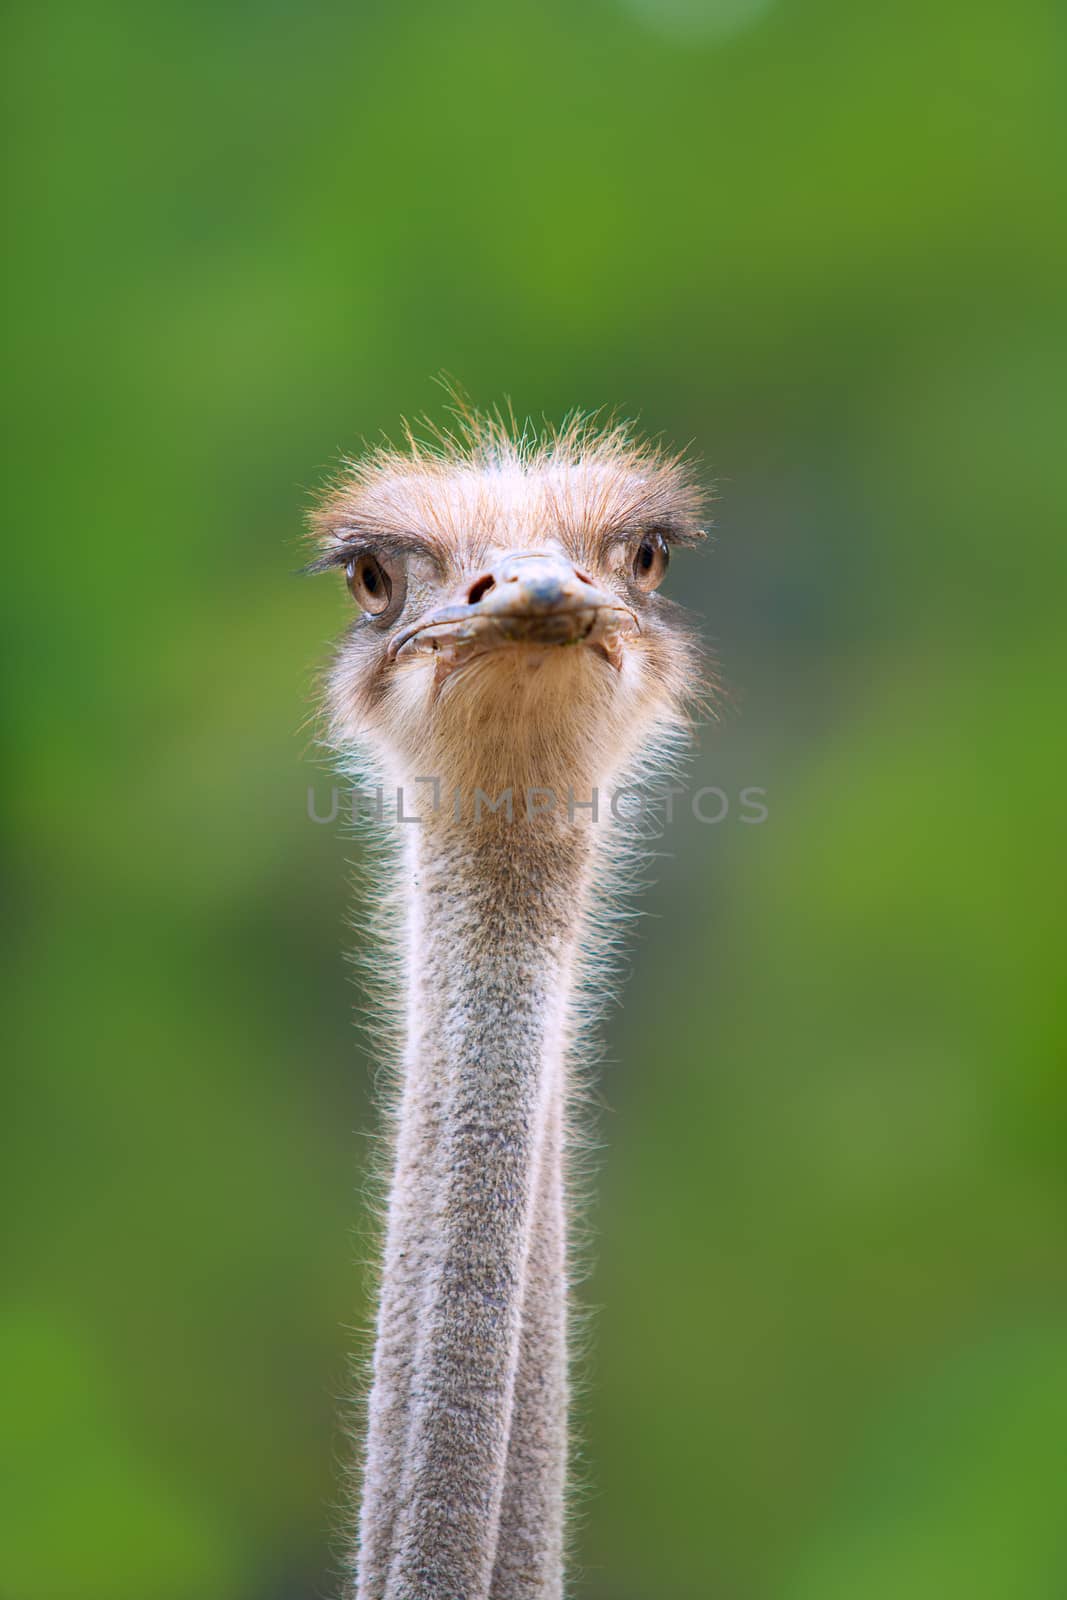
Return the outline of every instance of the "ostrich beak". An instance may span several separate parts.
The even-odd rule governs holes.
[[[616,596],[600,589],[563,556],[540,552],[511,554],[469,584],[467,602],[440,607],[398,630],[387,647],[390,661],[430,652],[437,654],[439,678],[471,658],[513,643],[544,647],[579,644],[591,646],[615,668],[621,667],[622,638],[640,631],[636,614]]]

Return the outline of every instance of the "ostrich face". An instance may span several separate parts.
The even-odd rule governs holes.
[[[367,741],[391,771],[422,771],[457,785],[590,783],[629,755],[655,723],[677,723],[698,676],[693,645],[677,609],[658,593],[674,545],[700,539],[695,494],[675,461],[635,447],[618,433],[594,436],[573,431],[531,451],[485,433],[444,454],[379,455],[335,488],[315,518],[323,552],[316,565],[342,568],[357,611],[330,675],[330,704],[335,738]]]

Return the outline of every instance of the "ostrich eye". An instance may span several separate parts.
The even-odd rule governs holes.
[[[398,612],[402,604],[404,585],[400,569],[390,570],[372,554],[364,552],[350,558],[345,567],[347,583],[352,596],[363,611],[372,616],[382,616],[389,611]]]
[[[664,578],[669,562],[669,550],[665,540],[659,532],[643,535],[634,555],[632,569],[634,581],[639,589],[649,592],[657,588]]]

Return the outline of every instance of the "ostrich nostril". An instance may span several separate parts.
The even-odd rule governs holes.
[[[471,605],[476,604],[495,587],[495,580],[492,575],[488,574],[481,577],[473,583],[469,591],[468,600]]]
[[[580,569],[574,568],[574,574],[579,581],[591,587],[595,586],[592,579]]]

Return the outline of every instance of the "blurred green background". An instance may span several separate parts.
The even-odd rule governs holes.
[[[698,452],[721,491],[715,548],[677,560],[667,589],[702,613],[733,695],[722,722],[702,733],[692,781],[767,789],[768,822],[672,829],[603,1071],[597,1246],[574,1592],[581,1600],[1050,1600],[1067,1595],[1067,1281],[1063,1061],[1064,317],[1067,20],[1057,3],[856,6],[843,0],[522,0],[517,4],[56,4],[7,7],[8,215],[5,892],[9,1030],[3,1167],[8,1248],[0,1349],[6,1487],[0,1499],[0,1600],[308,1600],[337,1591],[346,1361],[367,1323],[358,1208],[375,1113],[344,950],[353,840],[306,817],[306,786],[331,782],[305,728],[314,674],[348,613],[340,582],[297,580],[302,513],[338,453],[422,410],[445,415],[436,373],[534,416],[609,403]]]

